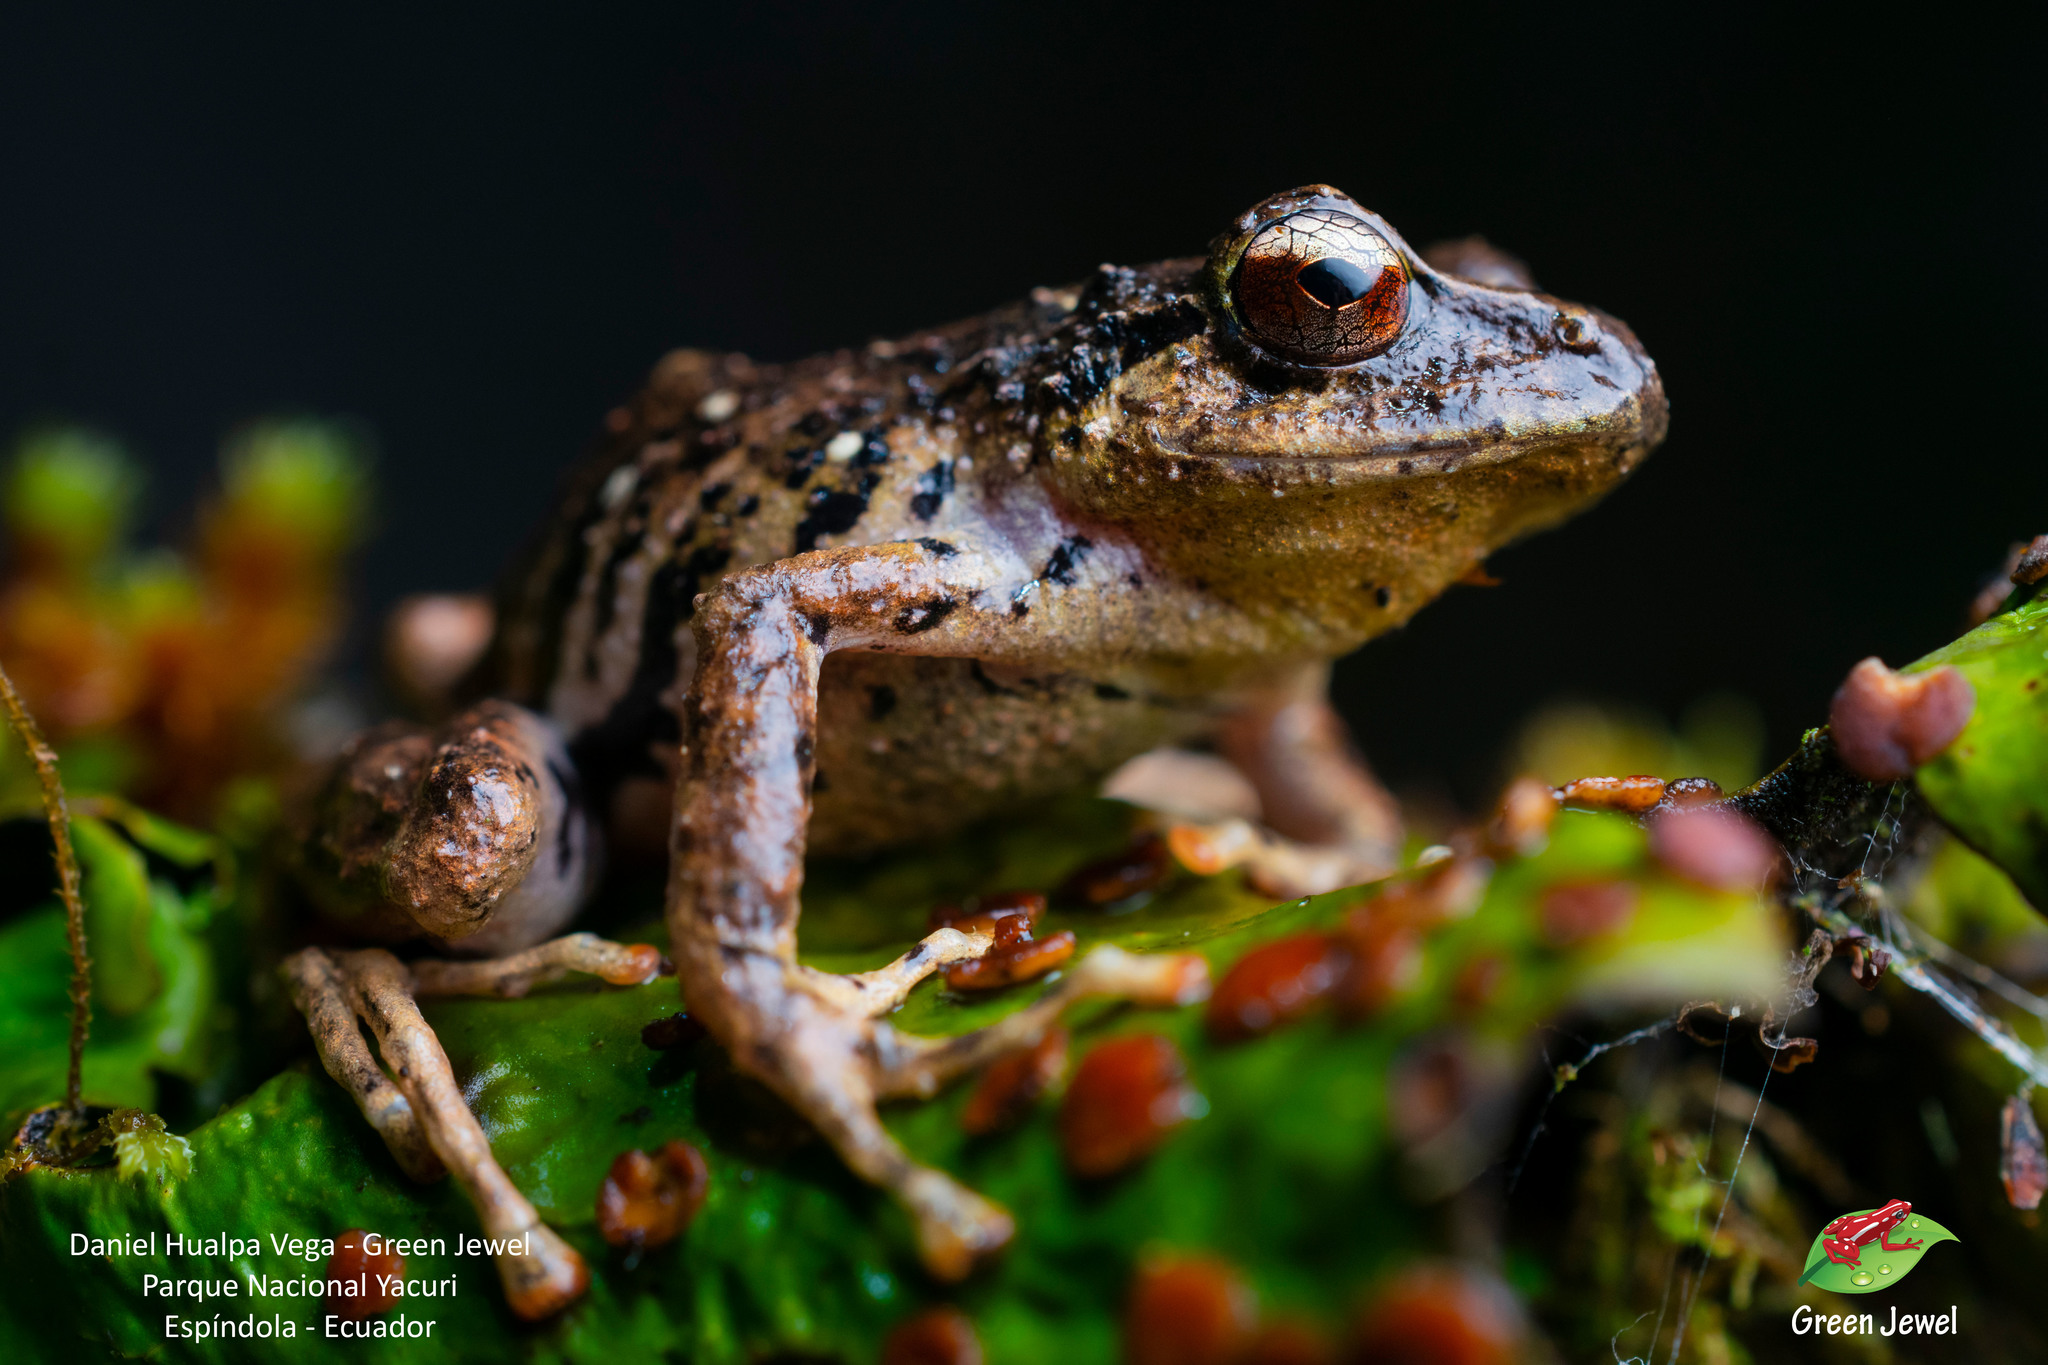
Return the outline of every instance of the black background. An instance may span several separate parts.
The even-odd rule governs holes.
[[[360,415],[381,444],[377,533],[360,567],[366,617],[408,590],[480,588],[549,504],[554,475],[667,346],[695,343],[782,359],[964,315],[1096,265],[1199,252],[1231,214],[1281,187],[1327,179],[1384,213],[1415,243],[1478,230],[1529,259],[1546,287],[1627,318],[1659,361],[1673,402],[1672,439],[1632,482],[1580,522],[1496,557],[1503,588],[1459,591],[1342,670],[1342,698],[1383,769],[1479,795],[1506,734],[1536,703],[1559,694],[1634,698],[1671,714],[1700,694],[1733,689],[1759,701],[1782,751],[1861,655],[1901,662],[1946,639],[2010,542],[2048,529],[2036,390],[2042,281],[2038,28],[1973,26],[1960,12],[1838,25],[1702,11],[1443,8],[1245,4],[1230,10],[875,5],[508,14],[494,9],[16,9],[0,29],[0,433],[49,415],[91,420],[122,436],[151,467],[153,529],[175,534],[211,473],[218,436],[238,421],[276,410]]]

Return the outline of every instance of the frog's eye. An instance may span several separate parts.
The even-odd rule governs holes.
[[[1399,336],[1407,315],[1409,273],[1401,256],[1377,231],[1356,217],[1329,208],[1300,211],[1265,225],[1248,243],[1232,276],[1231,291],[1244,328],[1258,344],[1296,363],[1322,367],[1349,365],[1381,352]]]

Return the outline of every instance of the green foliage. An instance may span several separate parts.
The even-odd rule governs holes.
[[[120,543],[142,485],[141,472],[115,440],[82,427],[55,426],[29,431],[19,442],[4,485],[4,512],[10,535],[33,542],[73,569],[91,564]]]
[[[2032,600],[1995,616],[1956,641],[1908,667],[1913,672],[1949,663],[1959,669],[1976,690],[1976,706],[1969,723],[1953,745],[1915,773],[1919,788],[1940,817],[1966,841],[2005,870],[2037,909],[2048,909],[2048,784],[2041,777],[2048,769],[2048,594],[2036,594]]]
[[[232,890],[225,854],[213,840],[114,801],[89,798],[78,803],[72,835],[81,866],[94,980],[95,1018],[84,1066],[84,1098],[93,1104],[155,1108],[158,1071],[199,1083],[218,1071],[228,1043],[221,978],[234,935],[228,922]],[[61,908],[51,903],[0,927],[0,1113],[7,1115],[60,1098],[66,1061],[68,959]]]
[[[168,1133],[161,1116],[129,1109],[118,1111],[106,1120],[107,1126],[119,1128],[113,1140],[118,1174],[123,1180],[160,1187],[172,1180],[181,1180],[190,1174],[191,1149],[187,1139]]]
[[[291,528],[329,554],[342,548],[357,536],[368,496],[368,440],[341,423],[309,419],[282,419],[252,424],[233,435],[222,450],[221,464],[224,490],[229,503],[261,516],[264,521]]]
[[[1350,1026],[1325,1015],[1233,1048],[1209,1041],[1198,1008],[1148,1012],[1106,1006],[1076,1021],[1076,1053],[1118,1032],[1159,1031],[1179,1044],[1208,1109],[1142,1166],[1106,1182],[1077,1182],[1064,1169],[1051,1102],[1004,1136],[969,1140],[958,1126],[967,1087],[885,1113],[907,1148],[1009,1206],[1020,1222],[1018,1242],[996,1265],[949,1295],[919,1270],[907,1220],[707,1040],[667,1053],[646,1048],[639,1029],[677,1007],[672,980],[623,991],[564,985],[523,999],[435,1001],[427,1009],[499,1159],[517,1184],[592,1263],[591,1294],[554,1324],[523,1330],[507,1316],[488,1261],[426,1255],[408,1265],[413,1279],[457,1278],[458,1294],[431,1302],[436,1338],[407,1344],[406,1359],[747,1361],[778,1353],[869,1361],[886,1327],[924,1304],[948,1298],[973,1316],[992,1362],[1115,1361],[1122,1293],[1144,1248],[1209,1249],[1237,1263],[1268,1306],[1335,1326],[1379,1272],[1440,1245],[1418,1183],[1456,1177],[1502,1135],[1461,1150],[1419,1143],[1399,1123],[1402,1066],[1419,1051],[1456,1038],[1511,1095],[1537,1022],[1565,1008],[1768,988],[1783,949],[1770,910],[1753,897],[1708,893],[1672,880],[1649,859],[1642,832],[1617,816],[1563,815],[1543,853],[1500,868],[1480,908],[1430,939],[1420,980],[1373,1023]],[[308,1274],[322,1267],[264,1250],[244,1263],[68,1257],[65,1238],[152,1230],[330,1237],[351,1226],[402,1236],[475,1234],[475,1217],[450,1185],[411,1186],[334,1083],[302,1064],[191,1132],[191,1176],[160,1190],[95,1173],[26,1172],[0,1190],[0,1306],[12,1305],[25,1339],[54,1355],[87,1329],[121,1352],[165,1351],[161,1305],[138,1298],[143,1272]],[[881,961],[911,942],[934,900],[1005,887],[1054,885],[1074,865],[1128,838],[1124,808],[1087,801],[903,857],[816,869],[804,930],[822,949],[809,960],[838,967]],[[1055,912],[1048,920],[1093,942],[1199,950],[1219,969],[1274,936],[1336,923],[1370,887],[1271,908],[1228,876],[1185,880],[1121,914]],[[706,1152],[713,1176],[705,1209],[678,1242],[632,1262],[595,1236],[595,1192],[613,1157],[678,1137]],[[1630,879],[1640,890],[1634,922],[1608,938],[1561,950],[1542,939],[1536,902],[1550,885],[1593,877]],[[929,982],[893,1022],[925,1033],[962,1029],[1022,1005],[1039,987],[964,1000]],[[312,1359],[327,1346],[303,1336],[294,1342],[173,1343],[169,1359]],[[1500,987],[1481,1004],[1460,996],[1459,983],[1480,957],[1506,961]],[[260,1305],[313,1325],[311,1304]]]

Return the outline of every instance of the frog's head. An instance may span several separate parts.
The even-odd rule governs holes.
[[[1625,324],[1601,312],[1537,292],[1507,269],[1478,269],[1472,249],[1424,257],[1380,217],[1335,189],[1317,184],[1268,199],[1235,220],[1204,259],[1097,272],[1040,351],[1037,447],[1046,476],[1074,510],[1126,525],[1168,562],[1221,588],[1281,601],[1339,633],[1364,637],[1399,622],[1500,545],[1582,509],[1634,467],[1665,434],[1667,406],[1655,366]]]

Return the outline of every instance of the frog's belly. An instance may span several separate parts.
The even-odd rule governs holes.
[[[931,836],[1031,801],[1093,783],[1126,760],[1159,745],[1201,733],[1214,722],[1208,707],[1141,697],[1081,675],[1007,668],[971,660],[847,652],[828,656],[821,681],[814,807],[808,846],[816,852],[851,853]]]

